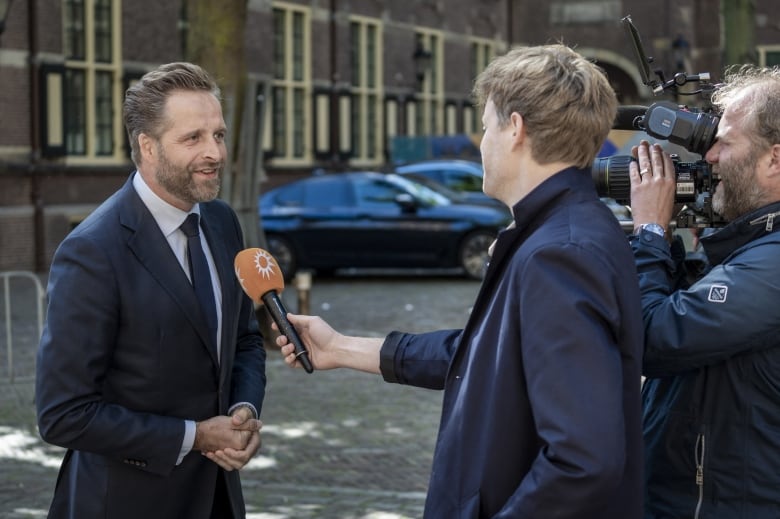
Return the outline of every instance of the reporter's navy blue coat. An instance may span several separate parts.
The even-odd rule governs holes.
[[[641,312],[636,270],[628,242],[616,219],[597,196],[589,171],[567,169],[548,179],[514,207],[516,227],[500,233],[485,279],[465,329],[415,335],[392,332],[382,346],[381,369],[387,381],[445,390],[442,415],[424,517],[439,519],[498,517],[514,518],[631,519],[642,516],[642,447],[640,417],[640,373],[643,342]]]

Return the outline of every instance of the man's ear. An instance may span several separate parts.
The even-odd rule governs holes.
[[[512,129],[512,136],[514,144],[520,144],[524,141],[525,137],[525,129],[524,120],[522,115],[516,112],[512,112],[510,116],[510,125]]]
[[[780,176],[780,144],[775,144],[770,147],[768,157],[769,162],[768,167],[768,171],[767,175],[771,177],[776,177]]]
[[[139,149],[142,157],[142,161],[145,162],[149,160],[153,160],[156,155],[155,139],[144,133],[140,133],[138,139]]]

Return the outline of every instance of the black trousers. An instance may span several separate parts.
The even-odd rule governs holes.
[[[216,483],[215,495],[212,508],[211,519],[235,519],[232,512],[232,508],[227,490],[224,471],[219,468]]]

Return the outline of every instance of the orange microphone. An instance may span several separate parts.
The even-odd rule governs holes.
[[[282,334],[294,345],[295,355],[307,373],[313,373],[313,368],[307,352],[297,332],[286,316],[287,312],[278,294],[284,290],[284,279],[278,264],[271,254],[261,248],[250,248],[239,252],[236,256],[234,262],[235,273],[245,293],[256,303],[265,305]]]

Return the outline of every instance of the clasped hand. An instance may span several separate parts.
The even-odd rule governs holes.
[[[227,471],[238,470],[245,466],[259,449],[261,444],[260,431],[263,423],[253,418],[250,409],[243,407],[234,410],[233,416],[217,416],[197,423],[195,440],[192,448],[198,451]]]

